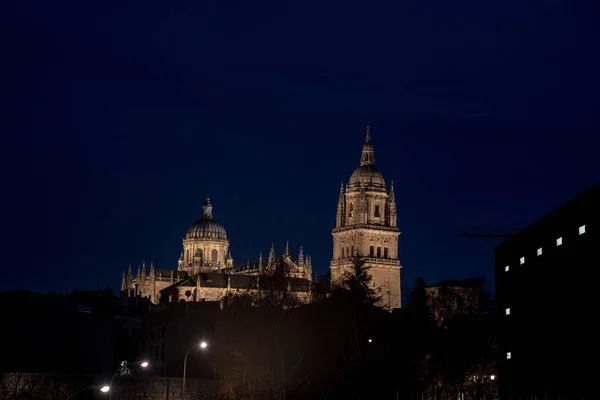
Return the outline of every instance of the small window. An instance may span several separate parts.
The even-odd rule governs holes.
[[[521,257],[520,259],[520,263],[522,266],[525,262],[525,257]]]
[[[349,218],[352,218],[353,216],[353,203],[351,203],[349,209]]]
[[[345,256],[345,248],[343,248],[342,247],[341,258],[344,258]]]
[[[542,249],[541,247],[537,249],[537,256],[541,256],[542,254]]]
[[[384,258],[387,259],[389,255],[388,254],[388,248],[384,248]]]
[[[506,308],[505,311],[505,315],[508,315],[506,316],[510,315],[510,308]]]
[[[372,246],[370,246],[370,253],[369,251],[370,257],[374,257],[374,247]]]
[[[511,359],[511,352],[507,352],[506,355],[506,359]]]
[[[380,207],[379,205],[375,205],[375,209],[374,216],[376,217],[380,217]]]
[[[507,266],[505,266],[505,272],[507,272],[511,269],[510,268],[507,264]]]
[[[354,252],[354,248],[352,245],[351,249],[351,253],[349,254],[353,257],[355,253]]]
[[[556,246],[558,246],[562,245],[563,242],[562,237],[559,237],[556,241]]]
[[[585,227],[585,225],[583,225],[579,227],[579,235],[581,235],[585,233],[586,232]]]
[[[379,247],[377,247],[377,257],[380,258],[381,258],[381,248]]]

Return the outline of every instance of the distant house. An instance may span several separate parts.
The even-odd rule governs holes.
[[[426,303],[427,309],[437,323],[441,325],[447,320],[458,314],[469,314],[478,312],[480,308],[480,299],[482,292],[482,284],[481,280],[470,280],[462,281],[450,279],[425,287]]]

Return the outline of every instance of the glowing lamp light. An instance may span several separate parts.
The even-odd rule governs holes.
[[[495,375],[491,375],[490,378],[491,380],[495,380]]]
[[[145,368],[148,367],[149,363],[146,361],[145,361],[141,363],[141,367]]]
[[[106,385],[104,387],[103,385],[100,389],[101,392],[105,393],[109,391],[110,390],[110,386]]]
[[[372,343],[373,341],[370,337],[368,340],[369,343]]]
[[[203,340],[200,344],[200,346],[203,350],[204,349],[207,347],[207,343],[204,341]]]

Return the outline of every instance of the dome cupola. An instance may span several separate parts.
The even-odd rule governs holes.
[[[227,240],[227,236],[224,227],[213,219],[212,209],[213,207],[208,196],[203,205],[203,211],[202,218],[191,225],[188,229],[186,235],[186,239],[199,238],[206,238]]]
[[[385,191],[386,189],[385,181],[381,172],[374,166],[374,151],[370,139],[370,125],[367,123],[366,132],[366,141],[363,147],[360,165],[352,174],[349,181],[348,189],[352,190],[353,189],[360,190],[360,189]]]

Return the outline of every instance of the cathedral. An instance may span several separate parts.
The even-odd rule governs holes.
[[[277,257],[273,245],[265,261],[260,253],[258,261],[235,266],[225,228],[213,218],[213,207],[208,197],[202,207],[202,217],[188,228],[182,244],[182,250],[176,269],[156,269],[152,262],[148,273],[145,263],[138,267],[135,276],[130,265],[128,272],[123,274],[121,290],[126,296],[148,298],[152,303],[188,301],[217,301],[229,294],[260,289],[260,277],[272,271],[275,267],[283,265],[288,275],[290,290],[296,291],[299,297],[309,301],[313,278],[311,257],[306,255],[301,246],[296,260],[291,257],[287,243],[284,253]],[[371,143],[370,126],[366,127],[366,141],[362,148],[360,164],[353,172],[347,184],[342,183],[339,194],[335,227],[332,231],[333,239],[333,256],[330,264],[331,280],[334,285],[352,266],[353,257],[360,254],[370,268],[373,286],[381,297],[381,306],[388,310],[401,307],[400,264],[398,251],[400,234],[397,224],[396,205],[393,182],[388,189],[382,174],[375,166],[373,147]]]
[[[301,246],[298,257],[294,261],[289,252],[289,243],[282,255],[277,256],[273,244],[266,261],[260,252],[257,263],[248,261],[245,265],[235,266],[229,247],[229,242],[224,227],[213,218],[213,207],[208,196],[203,206],[202,217],[188,228],[182,245],[183,249],[177,264],[177,270],[156,269],[152,262],[148,272],[144,261],[138,268],[135,276],[131,267],[122,276],[121,292],[130,297],[140,297],[149,299],[151,303],[189,301],[219,301],[229,293],[260,289],[260,276],[269,273],[278,265],[284,265],[289,278],[289,289],[298,293],[299,298],[308,299],[312,280],[312,261],[310,256],[305,255]]]
[[[363,256],[373,279],[372,283],[381,297],[381,306],[389,310],[401,307],[400,264],[398,252],[399,237],[400,233],[397,224],[396,205],[393,182],[388,190],[382,174],[375,166],[373,147],[371,143],[370,126],[366,127],[366,141],[362,149],[362,154],[359,167],[355,169],[345,187],[343,183],[340,189],[335,227],[332,231],[333,239],[333,256],[330,266],[332,283],[338,281],[352,266],[352,257],[358,254]]]

